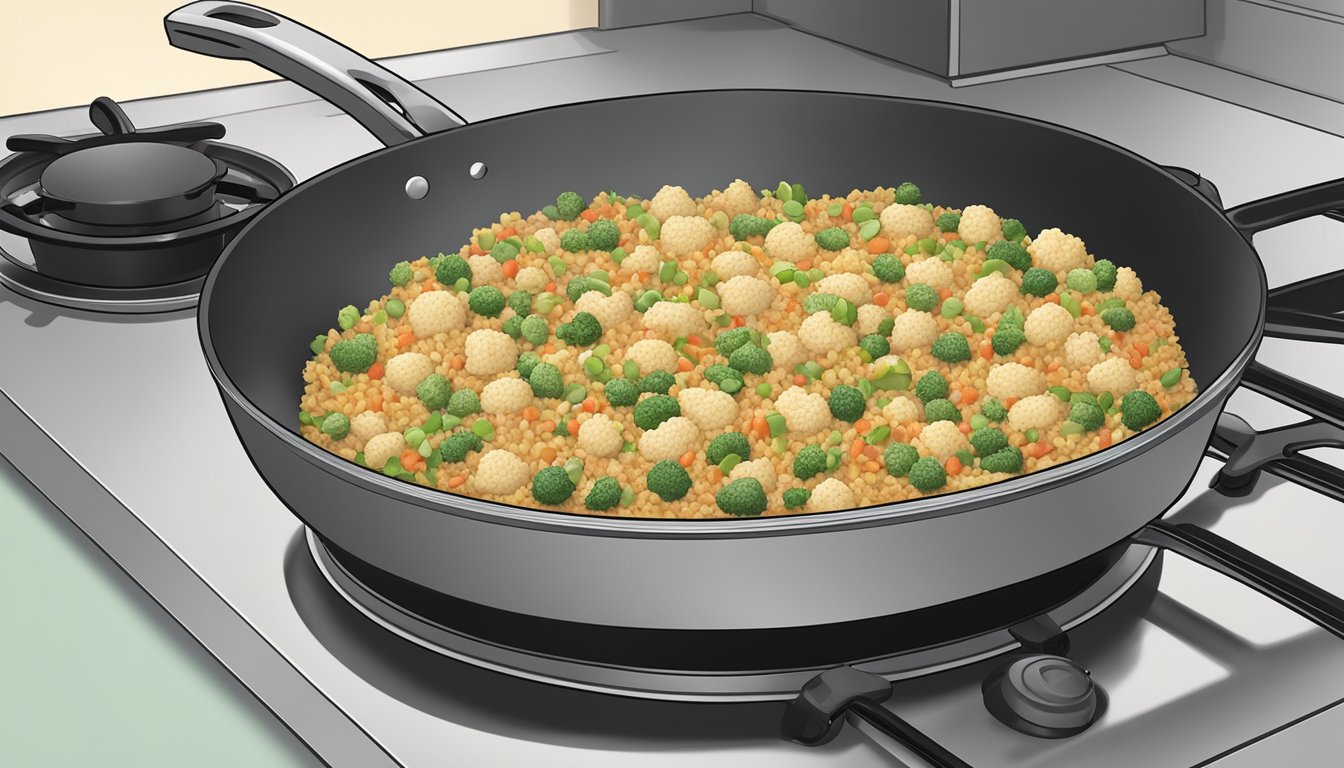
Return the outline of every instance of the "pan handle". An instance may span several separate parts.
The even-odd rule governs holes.
[[[388,146],[467,124],[458,114],[406,80],[348,48],[306,26],[277,13],[243,3],[202,0],[178,8],[165,16],[164,25],[171,46],[215,57],[248,60],[294,82],[342,109]]]
[[[1344,179],[1336,179],[1296,190],[1253,201],[1228,209],[1226,213],[1229,220],[1248,238],[1255,233],[1315,215],[1324,215],[1344,221]]]

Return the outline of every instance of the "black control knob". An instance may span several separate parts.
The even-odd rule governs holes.
[[[1103,713],[1105,701],[1104,694],[1086,670],[1068,658],[1045,655],[1016,657],[988,677],[982,687],[986,708],[1000,721],[1020,732],[1044,738],[1062,738],[1078,734],[1087,729]]]

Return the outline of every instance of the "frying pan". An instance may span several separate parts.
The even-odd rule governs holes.
[[[666,661],[659,648],[678,645],[686,669],[728,669],[788,640],[788,631],[833,627],[828,643],[883,627],[888,643],[917,628],[912,617],[1076,568],[1136,540],[1178,548],[1344,633],[1344,607],[1335,599],[1198,528],[1155,522],[1191,482],[1224,404],[1255,352],[1264,326],[1266,279],[1249,237],[1260,229],[1340,207],[1343,184],[1336,182],[1224,211],[1171,172],[1115,145],[1059,126],[981,109],[901,98],[800,91],[734,90],[652,94],[548,108],[471,124],[398,76],[292,20],[251,6],[215,1],[187,4],[164,20],[172,44],[209,55],[252,60],[337,104],[389,146],[311,179],[268,206],[226,249],[207,277],[198,314],[203,350],[243,447],[272,491],[340,558],[437,600],[445,615],[491,642],[529,642],[544,653],[580,636],[630,657]],[[532,510],[449,494],[388,478],[311,445],[296,433],[295,418],[308,342],[343,304],[358,303],[385,282],[389,263],[456,248],[473,227],[506,211],[539,209],[562,190],[649,195],[668,182],[702,195],[737,176],[759,188],[785,177],[832,193],[916,179],[928,198],[953,204],[984,203],[1035,226],[1056,225],[1085,239],[1092,251],[1134,268],[1174,312],[1200,396],[1162,423],[1104,451],[990,486],[887,505],[812,515],[723,520],[616,519]]]

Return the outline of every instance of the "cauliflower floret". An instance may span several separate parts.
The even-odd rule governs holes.
[[[1052,394],[1039,394],[1023,398],[1013,405],[1008,414],[1010,426],[1017,431],[1024,431],[1031,428],[1040,429],[1051,427],[1064,419],[1068,409],[1067,404]]]
[[[1135,300],[1141,297],[1143,292],[1142,282],[1133,269],[1126,267],[1119,267],[1117,272],[1114,290],[1117,295],[1127,300]]]
[[[471,255],[467,260],[472,272],[471,282],[473,286],[492,284],[497,285],[503,282],[504,276],[502,265],[489,255]]]
[[[464,327],[466,319],[465,308],[451,291],[429,291],[421,294],[412,301],[407,313],[407,318],[417,338],[427,338],[437,334]]]
[[[868,272],[873,256],[854,248],[846,247],[833,257],[825,269],[830,274],[852,273],[862,275]]]
[[[1053,342],[1060,342],[1067,338],[1074,328],[1074,319],[1071,313],[1061,305],[1053,303],[1046,303],[1028,313],[1024,326],[1024,333],[1028,342],[1034,345],[1043,345]]]
[[[385,432],[369,439],[365,445],[363,451],[366,466],[380,471],[388,460],[401,454],[406,445],[404,435],[399,432]]]
[[[1076,268],[1091,268],[1094,260],[1088,254],[1083,240],[1073,235],[1067,234],[1057,228],[1042,230],[1027,249],[1032,256],[1034,265],[1058,274],[1062,274]]]
[[[817,485],[808,500],[806,507],[807,512],[820,512],[844,510],[854,508],[857,502],[851,489],[843,482],[833,477],[828,478]]]
[[[656,370],[660,370],[670,373],[676,373],[678,354],[672,345],[665,341],[657,339],[642,339],[631,346],[623,359],[636,362],[642,376]]]
[[[486,384],[482,390],[480,397],[481,409],[488,414],[510,414],[520,412],[532,402],[533,393],[529,384],[519,378],[503,378],[493,380]]]
[[[503,495],[512,493],[528,483],[532,474],[527,464],[520,458],[508,450],[494,449],[482,455],[473,474],[475,491]]]
[[[1096,333],[1088,332],[1070,334],[1064,344],[1064,354],[1067,365],[1072,369],[1078,369],[1094,365],[1103,359],[1104,354],[1099,345],[1099,338]]]
[[[578,435],[578,447],[595,457],[608,458],[616,456],[624,445],[621,426],[604,414],[594,414],[579,426]]]
[[[917,206],[897,203],[884,207],[879,216],[882,232],[894,241],[911,235],[922,238],[928,235],[934,228],[934,219],[931,212]]]
[[[909,285],[924,283],[936,290],[953,287],[954,274],[949,263],[935,256],[930,256],[909,265],[906,271],[906,280]]]
[[[577,312],[588,312],[596,317],[604,331],[612,329],[624,322],[633,311],[633,301],[630,295],[622,291],[617,291],[608,297],[597,291],[587,291],[581,295],[575,306]]]
[[[730,220],[735,216],[741,214],[753,214],[759,206],[759,199],[750,185],[745,180],[737,179],[729,185],[717,197],[718,204]]]
[[[724,428],[737,419],[739,406],[733,396],[723,391],[700,388],[687,388],[681,390],[677,396],[681,411],[695,423],[701,431],[708,433]]]
[[[1011,362],[994,366],[987,375],[986,388],[991,396],[1003,400],[1010,398],[1021,398],[1045,392],[1048,385],[1046,374],[1035,369],[1015,362]]]
[[[823,278],[817,285],[817,292],[836,295],[857,306],[870,304],[872,298],[871,290],[867,282],[861,275],[850,273],[833,274]]]
[[[931,345],[939,336],[939,325],[931,313],[908,309],[895,317],[890,342],[890,349],[898,354],[914,349]]]
[[[756,460],[739,462],[728,474],[728,482],[745,477],[756,478],[761,484],[766,493],[770,493],[775,490],[777,483],[777,474],[774,464],[770,459],[764,458]]]
[[[620,268],[628,272],[639,272],[652,273],[658,271],[660,264],[660,254],[655,246],[644,244],[638,246],[622,261]]]
[[[669,419],[654,429],[644,432],[639,441],[638,448],[641,457],[651,462],[666,460],[675,460],[688,451],[695,451],[700,445],[700,432],[693,421],[685,417],[677,416]]]
[[[671,338],[683,338],[701,332],[708,327],[702,311],[692,307],[689,303],[666,301],[661,301],[652,305],[643,315],[643,323],[646,328],[654,330]]]
[[[969,244],[973,244],[983,241],[987,243],[1002,239],[1001,224],[1001,219],[990,207],[979,205],[971,205],[963,209],[958,230],[958,234],[963,241]]]
[[[694,216],[697,212],[697,205],[685,189],[679,186],[664,185],[655,195],[645,209],[661,222],[666,222],[671,216]]]
[[[360,449],[373,437],[388,431],[385,416],[380,412],[366,411],[355,416],[351,421],[350,433],[355,439]]]
[[[737,249],[731,249],[717,254],[711,262],[711,270],[722,280],[727,280],[740,275],[755,276],[760,273],[760,264],[752,255]]]
[[[874,304],[865,304],[857,308],[857,321],[855,326],[857,335],[861,337],[877,333],[883,320],[892,317],[885,308]]]
[[[546,227],[538,230],[533,234],[542,245],[546,253],[553,253],[560,249],[560,237],[552,227]]]
[[[468,373],[476,375],[490,375],[504,372],[515,367],[518,356],[518,348],[514,340],[503,332],[492,329],[481,329],[472,332],[467,338],[465,344],[465,369]]]
[[[820,394],[807,392],[799,387],[793,386],[783,392],[776,400],[776,408],[785,418],[788,429],[794,434],[804,438],[825,430],[831,423],[831,416],[827,402]]]
[[[1099,394],[1103,392],[1111,392],[1117,400],[1122,396],[1136,388],[1136,378],[1134,370],[1128,361],[1119,357],[1111,357],[1091,367],[1087,375],[1088,388],[1095,394]]]
[[[935,457],[941,462],[945,462],[959,451],[971,449],[970,443],[954,422],[943,420],[926,425],[920,432],[918,437],[913,441],[917,448],[922,448],[922,452]]]
[[[716,237],[717,231],[711,222],[701,216],[692,215],[688,216],[671,216],[661,226],[660,242],[665,252],[675,256],[686,256],[698,253]]]
[[[791,371],[797,365],[805,361],[809,356],[801,341],[794,333],[787,331],[776,331],[767,334],[768,343],[768,350],[777,369]]]
[[[385,365],[384,382],[390,386],[401,395],[414,395],[417,385],[434,371],[434,364],[428,356],[415,352],[405,352],[392,357]]]
[[[891,424],[901,424],[915,421],[922,418],[922,407],[913,399],[904,395],[897,395],[883,410],[883,414]]]
[[[1020,288],[1012,281],[997,271],[975,281],[964,297],[964,309],[973,316],[985,318],[1008,309],[1018,298]]]
[[[537,267],[523,267],[515,277],[515,283],[518,288],[534,293],[542,292],[549,281],[545,271]]]
[[[806,233],[799,224],[792,222],[784,222],[773,227],[767,234],[764,241],[764,249],[774,260],[794,262],[812,258],[816,252],[816,245],[812,235]]]
[[[819,312],[809,316],[800,325],[798,335],[804,346],[816,355],[832,351],[837,352],[857,345],[858,340],[854,330],[849,326],[835,321],[828,312]]]
[[[719,293],[723,310],[731,315],[753,316],[762,312],[769,308],[775,296],[773,284],[759,278],[747,276],[737,276],[719,285]]]

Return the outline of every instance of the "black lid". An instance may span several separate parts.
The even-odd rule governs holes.
[[[42,195],[55,204],[47,208],[69,219],[90,224],[119,225],[147,224],[177,220],[202,212],[213,204],[213,187],[226,171],[224,165],[189,147],[155,142],[127,142],[86,148],[57,157],[41,173],[40,182]]]

